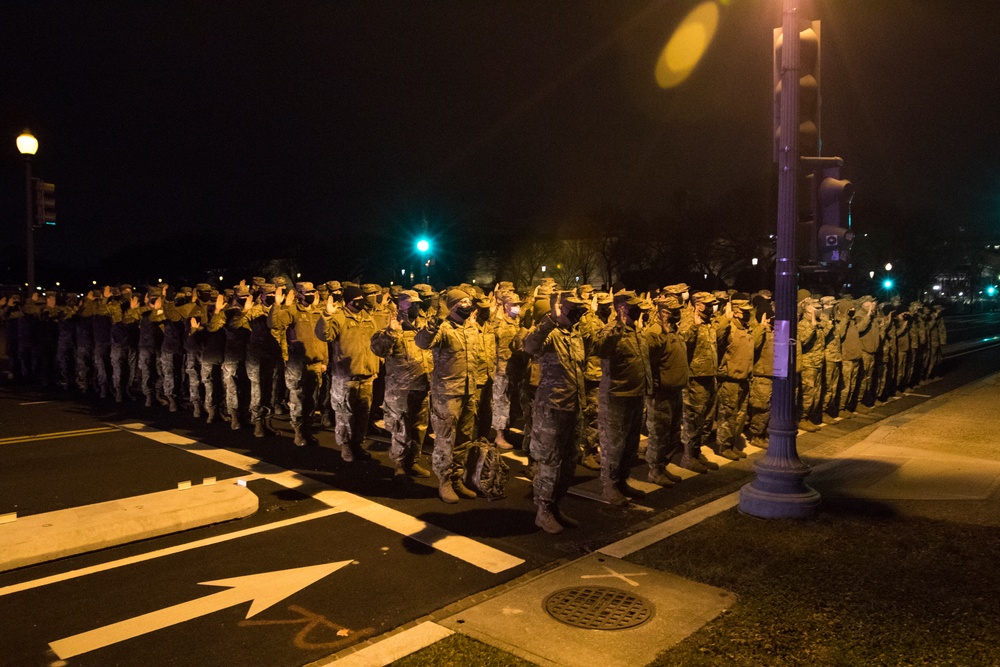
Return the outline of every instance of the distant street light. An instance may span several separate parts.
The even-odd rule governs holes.
[[[869,274],[870,279],[874,279],[875,271],[873,270],[874,271],[870,271]]]
[[[26,249],[26,283],[29,290],[33,290],[35,286],[34,220],[32,198],[31,156],[35,155],[38,149],[38,141],[27,128],[16,138],[16,144],[19,151],[24,157],[25,171]]]
[[[892,264],[887,262],[884,267],[886,271],[891,271],[892,269]]]
[[[753,266],[757,266],[759,261],[757,257],[753,257],[751,260],[752,267]]]

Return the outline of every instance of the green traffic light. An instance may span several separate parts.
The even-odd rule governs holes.
[[[893,286],[893,281],[890,279],[885,279],[883,283],[883,287],[888,290],[892,288]]]
[[[421,239],[417,241],[416,247],[419,252],[424,253],[428,251],[430,247],[430,242],[426,239]]]

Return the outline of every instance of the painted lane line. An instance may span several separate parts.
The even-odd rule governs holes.
[[[739,499],[739,492],[737,491],[705,505],[599,549],[601,553],[616,558],[623,558],[639,550],[647,547],[685,529],[693,526],[710,517],[737,506]]]
[[[424,648],[453,634],[452,630],[433,622],[427,621],[342,657],[334,657],[327,661],[313,664],[309,667],[327,667],[335,663],[338,667],[382,667]]]
[[[17,405],[21,406],[27,406],[47,404],[53,402],[48,400],[44,400],[40,401],[22,402]]]
[[[119,425],[124,430],[207,457],[215,461],[256,473],[261,477],[288,489],[295,490],[333,508],[349,512],[382,527],[441,551],[492,573],[498,573],[522,564],[524,560],[466,537],[461,536],[355,494],[340,490],[300,473],[284,469],[248,456],[215,447],[172,433],[159,431],[141,423]]]
[[[227,587],[222,591],[52,642],[48,645],[61,660],[86,653],[247,602],[253,601],[245,618],[250,618],[352,562],[346,560],[337,562],[255,574],[200,583],[200,585]]]
[[[66,572],[0,588],[0,597],[57,583],[138,563],[230,541],[341,513],[340,509],[328,509],[299,517],[292,518],[247,529],[162,549],[155,551]]]
[[[23,436],[17,436],[4,438],[0,438],[0,445],[42,441],[61,438],[78,437],[114,432],[119,429],[108,426],[69,431],[46,433]]]

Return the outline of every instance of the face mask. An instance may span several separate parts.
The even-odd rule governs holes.
[[[689,292],[684,292],[681,294],[682,300],[683,302],[687,302],[687,301],[689,298]]]
[[[474,310],[474,307],[470,305],[471,306],[459,306],[455,311],[458,316],[462,319],[467,319],[471,315]]]
[[[641,316],[642,310],[637,306],[633,306],[628,309],[627,315],[633,322],[638,321]]]
[[[569,311],[566,315],[567,319],[574,325],[580,321],[584,315],[586,309],[581,307],[577,307]]]
[[[275,298],[273,294],[269,295],[263,297],[262,301],[263,305],[270,306],[274,304]]]
[[[411,304],[405,312],[407,316],[410,320],[414,320],[418,318],[420,314],[420,308],[419,304]]]
[[[517,317],[520,315],[521,311],[520,306],[513,306],[509,309],[509,313],[511,317]]]
[[[302,300],[305,305],[312,305],[316,302],[317,298],[317,294],[312,293],[310,294],[306,294],[302,296]]]
[[[376,294],[371,294],[364,296],[364,306],[370,309],[376,306]]]
[[[356,298],[347,304],[348,309],[355,313],[359,312],[364,306],[364,300],[360,298]]]

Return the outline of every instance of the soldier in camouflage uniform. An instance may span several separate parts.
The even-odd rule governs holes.
[[[857,400],[857,391],[860,383],[859,372],[862,354],[856,302],[848,296],[840,300],[837,306],[838,316],[844,323],[844,331],[841,344],[841,388],[837,401],[839,409],[838,414],[843,418],[848,419],[854,416],[854,406]]]
[[[344,309],[337,308],[331,298],[327,304],[325,340],[333,343],[330,361],[330,389],[331,405],[335,414],[335,430],[342,458],[346,462],[372,458],[363,448],[363,443],[367,435],[372,406],[374,381],[381,362],[371,348],[371,341],[378,328],[371,311],[365,304],[367,296],[361,288],[351,286],[344,289]]]
[[[754,362],[751,379],[748,409],[750,444],[765,450],[768,446],[772,387],[774,372],[774,362],[773,305],[770,299],[759,296],[753,300],[756,312],[755,316],[758,321],[761,335],[754,338]]]
[[[432,352],[434,366],[431,376],[431,421],[435,434],[432,468],[439,481],[439,496],[445,503],[457,503],[460,497],[474,499],[477,493],[468,489],[461,480],[470,443],[475,434],[482,369],[483,346],[479,329],[472,317],[475,307],[469,294],[462,289],[452,289],[447,292],[445,303],[449,314],[444,320],[432,318],[416,333],[415,342],[418,347]]]
[[[241,427],[241,413],[246,403],[240,396],[244,381],[247,351],[250,336],[249,313],[253,305],[253,299],[248,286],[242,284],[234,288],[234,293],[221,308],[216,310],[209,324],[209,330],[220,330],[224,332],[225,338],[224,356],[221,368],[226,407],[229,414],[231,428],[238,431]]]
[[[717,413],[717,452],[726,459],[735,460],[747,457],[743,451],[742,432],[746,422],[754,351],[758,339],[763,336],[763,330],[751,316],[752,307],[746,294],[738,293],[733,295],[728,308],[729,325],[719,331],[718,343],[722,352],[718,370]]]
[[[537,509],[535,523],[547,533],[558,534],[566,527],[577,527],[578,522],[560,511],[559,503],[568,490],[575,468],[578,437],[584,400],[584,379],[587,354],[585,341],[577,325],[587,310],[587,303],[569,290],[558,295],[552,310],[524,338],[525,351],[538,359],[541,371],[536,395],[534,428],[531,444],[536,470],[533,480],[533,496]]]
[[[628,485],[629,463],[638,451],[645,397],[652,385],[649,353],[646,339],[641,332],[642,302],[634,292],[622,290],[613,297],[618,317],[617,321],[608,325],[597,334],[595,345],[599,356],[607,362],[602,374],[599,403],[599,431],[602,465],[601,478],[603,485],[601,500],[614,506],[624,506],[633,498],[644,498],[644,493]]]
[[[395,474],[398,478],[413,477],[427,478],[432,474],[420,465],[423,445],[428,430],[429,412],[429,379],[433,364],[431,352],[418,347],[415,342],[416,333],[425,323],[420,313],[421,301],[419,294],[411,290],[404,290],[398,293],[397,314],[389,322],[388,326],[372,335],[370,345],[372,352],[386,360],[386,385],[384,407],[386,428],[391,435],[390,459],[395,463]]]
[[[874,298],[866,294],[859,299],[858,320],[858,326],[862,349],[861,362],[859,369],[860,378],[857,397],[856,412],[867,413],[871,408],[864,402],[868,400],[869,391],[873,388],[876,358],[885,336]],[[891,318],[888,322],[891,327]]]
[[[808,296],[803,296],[799,303],[800,318],[797,326],[798,342],[801,346],[802,352],[799,358],[802,363],[800,379],[801,390],[800,394],[801,410],[798,428],[810,432],[818,431],[819,412],[825,354],[825,334],[833,325],[829,322],[823,322],[817,316],[818,299]]]
[[[581,465],[591,470],[601,470],[598,424],[599,398],[599,390],[602,373],[602,360],[598,357],[594,348],[590,345],[585,375],[585,404],[583,408],[583,423],[581,429]],[[589,304],[589,308],[579,325],[584,338],[592,339],[608,324],[612,314],[613,298],[606,292],[596,293],[591,285],[582,285],[577,290],[578,296]]]
[[[708,443],[712,427],[712,419],[716,406],[718,359],[718,331],[728,326],[728,318],[714,314],[718,303],[715,296],[706,292],[697,292],[692,297],[692,310],[690,319],[681,321],[679,331],[687,346],[689,377],[687,386],[683,392],[682,443],[684,452],[675,462],[681,467],[700,473],[718,469],[718,465],[705,457],[701,448]]]
[[[112,383],[116,403],[122,403],[127,392],[131,397],[131,389],[137,385],[137,359],[138,327],[139,319],[131,310],[133,291],[131,285],[123,284],[118,287],[118,297],[109,308],[112,322],[110,356]]]
[[[819,318],[822,323],[831,325],[826,329],[824,344],[824,374],[820,404],[821,419],[823,423],[833,424],[838,413],[839,404],[840,386],[842,374],[842,344],[846,331],[846,322],[838,314],[836,298],[830,296],[823,296],[820,300]]]
[[[677,330],[681,319],[682,304],[675,294],[660,295],[655,301],[656,316],[643,333],[647,341],[652,381],[649,392],[645,398],[646,421],[649,438],[644,458],[649,466],[648,481],[661,486],[671,486],[682,479],[667,471],[667,464],[682,451],[681,437],[682,393],[688,382],[688,367],[686,347]]]
[[[256,289],[256,300],[248,312],[247,317],[250,333],[247,349],[246,370],[250,386],[249,408],[251,421],[254,426],[254,436],[260,438],[276,434],[270,423],[279,366],[282,356],[281,340],[275,334],[268,324],[268,315],[271,307],[274,303],[276,287],[273,283],[261,283]]]
[[[501,309],[497,316],[494,326],[494,333],[496,340],[496,364],[493,382],[492,407],[492,421],[491,426],[495,433],[494,442],[500,450],[510,450],[514,447],[505,439],[505,432],[509,425],[512,388],[507,372],[510,361],[514,353],[520,346],[524,333],[521,325],[520,314],[521,300],[515,292],[507,291],[499,294],[498,299]]]

